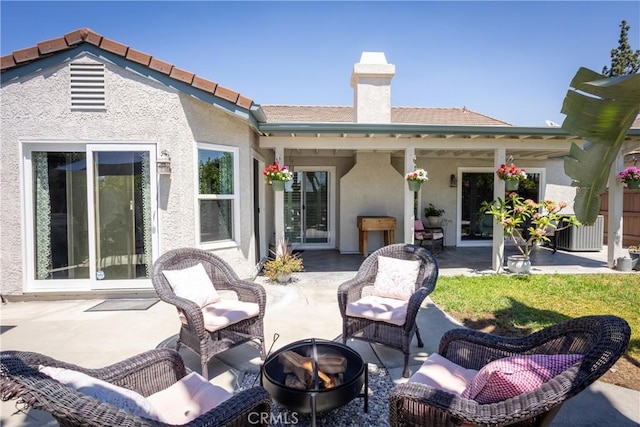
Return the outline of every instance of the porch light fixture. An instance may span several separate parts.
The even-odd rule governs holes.
[[[157,173],[160,175],[167,175],[171,173],[171,159],[168,150],[164,149],[166,150],[162,150],[156,161],[157,169]]]
[[[451,174],[450,177],[450,187],[457,187],[457,178],[455,174]]]

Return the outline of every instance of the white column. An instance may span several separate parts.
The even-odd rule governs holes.
[[[284,228],[285,230],[284,221],[284,191],[275,191],[274,194],[274,206],[275,236],[276,242],[275,240],[276,246],[279,240],[284,239]],[[279,147],[275,149],[275,161],[279,162],[282,165],[284,165],[284,149]]]
[[[403,242],[408,243],[414,243],[414,192],[410,191],[406,182],[404,184],[404,238]],[[415,147],[407,147],[405,150],[404,176],[415,169]],[[420,198],[418,201],[418,206],[420,206]],[[420,191],[417,196],[420,197]]]
[[[607,259],[608,267],[614,268],[616,259],[624,256],[622,248],[623,226],[623,198],[624,190],[623,183],[617,179],[617,173],[624,168],[624,155],[622,149],[618,154],[609,174],[608,183],[608,208],[607,231],[608,229],[607,244],[608,248]]]
[[[493,223],[492,268],[499,273],[503,266],[504,260],[504,227],[494,219]],[[505,197],[505,181],[498,178],[496,174],[494,174],[494,199]],[[496,149],[494,152],[494,170],[497,170],[500,166],[506,162],[506,149]]]

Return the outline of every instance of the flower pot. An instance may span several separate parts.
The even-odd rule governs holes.
[[[530,274],[531,264],[530,260],[522,255],[511,255],[513,256],[508,256],[507,261],[507,267],[511,273],[522,274]]]
[[[438,216],[428,216],[427,219],[429,225],[432,226],[438,226],[440,222],[440,217]]]
[[[290,282],[292,275],[291,273],[280,273],[276,276],[276,280],[277,282],[282,284]]]
[[[628,181],[626,184],[628,189],[640,189],[640,181]]]
[[[633,270],[640,270],[640,252],[631,252],[630,250],[629,255],[631,259],[631,265]]]
[[[505,187],[506,191],[513,191],[518,190],[519,186],[519,180],[506,180],[505,183]]]
[[[273,181],[271,181],[272,190],[275,191],[284,191],[285,181],[275,180]]]
[[[410,192],[411,191],[414,192],[420,191],[422,183],[421,181],[409,180],[407,181]]]

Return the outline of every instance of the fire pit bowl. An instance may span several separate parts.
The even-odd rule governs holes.
[[[274,352],[264,362],[261,375],[261,385],[268,391],[272,398],[285,408],[296,412],[313,414],[314,420],[316,412],[324,412],[339,408],[359,396],[365,398],[365,413],[367,409],[367,393],[361,394],[363,386],[367,387],[367,371],[365,364],[359,354],[345,345],[335,342],[317,339],[309,339],[294,342]],[[304,387],[305,381],[299,381],[301,377],[307,378],[306,387]]]

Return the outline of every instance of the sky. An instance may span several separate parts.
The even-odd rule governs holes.
[[[391,104],[396,107],[464,107],[518,126],[544,127],[547,120],[561,124],[565,117],[560,111],[571,80],[581,66],[598,72],[611,64],[610,50],[618,47],[621,20],[626,20],[630,26],[629,41],[633,49],[640,49],[640,1],[493,1],[326,2],[216,1],[177,2],[165,1],[97,1],[45,2],[0,0],[0,48],[2,56],[84,27],[240,93],[258,104],[296,105],[353,105],[353,90],[350,86],[351,74],[363,51],[383,52],[396,71],[391,88]]]

